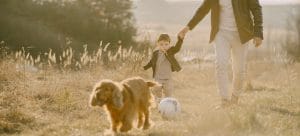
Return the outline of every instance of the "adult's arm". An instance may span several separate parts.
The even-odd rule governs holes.
[[[263,22],[262,7],[259,2],[259,0],[249,0],[249,4],[250,10],[253,16],[254,24],[254,36],[263,39]]]
[[[204,1],[200,7],[198,9],[191,20],[189,22],[187,26],[188,26],[190,30],[194,29],[195,26],[207,15],[211,8],[211,1],[214,1],[212,0],[204,0]]]

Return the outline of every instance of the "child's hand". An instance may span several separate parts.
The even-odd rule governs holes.
[[[184,40],[184,38],[182,38],[179,36],[176,38],[179,40]]]

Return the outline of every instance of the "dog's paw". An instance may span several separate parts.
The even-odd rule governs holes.
[[[143,130],[146,130],[150,128],[151,126],[151,124],[149,123],[145,123],[143,127]]]
[[[106,129],[103,134],[105,136],[116,136],[118,134],[110,129]]]
[[[126,133],[132,129],[132,126],[128,126],[124,125],[120,128],[120,132]]]
[[[140,122],[139,120],[137,127],[138,128],[142,128],[143,126],[143,122]]]

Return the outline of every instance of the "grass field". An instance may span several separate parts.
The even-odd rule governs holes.
[[[175,96],[180,102],[182,111],[176,120],[168,121],[162,119],[156,108],[151,109],[152,127],[146,131],[135,129],[128,133],[129,136],[300,136],[300,63],[288,57],[282,46],[290,46],[288,41],[298,38],[293,29],[288,27],[290,19],[294,19],[292,13],[298,11],[300,5],[270,5],[263,8],[265,35],[264,45],[258,49],[251,47],[249,53],[247,80],[239,104],[228,108],[215,109],[220,105],[220,98],[216,86],[213,47],[208,44],[210,28],[209,15],[200,23],[197,28],[188,34],[178,57],[183,68],[182,72],[174,73]],[[151,71],[142,71],[142,66],[148,60],[150,52],[145,52],[141,54],[130,49],[119,48],[116,55],[106,51],[108,45],[102,46],[93,53],[88,53],[86,45],[83,53],[75,58],[74,50],[67,48],[58,59],[51,50],[43,58],[39,57],[35,58],[23,51],[7,54],[2,52],[2,45],[6,42],[0,41],[0,136],[101,136],[111,126],[103,108],[91,108],[88,104],[93,85],[101,79],[112,79],[118,81],[135,76],[151,79]],[[172,38],[172,43],[175,43],[176,35],[193,15],[201,1],[183,2],[165,4],[143,5],[138,5],[134,11],[137,21],[138,34],[136,38],[141,41],[145,40],[154,41],[160,33],[168,33]],[[289,32],[292,37],[288,37]]]
[[[290,61],[281,61],[264,60],[249,60],[248,67],[248,79],[239,104],[225,109],[215,109],[220,103],[220,99],[216,87],[214,64],[208,61],[201,61],[181,62],[184,69],[178,73],[174,73],[175,90],[175,96],[181,104],[182,108],[182,112],[176,120],[170,121],[163,120],[156,109],[152,109],[152,114],[151,119],[153,123],[153,127],[149,130],[145,131],[134,129],[128,135],[171,136],[298,136],[300,131],[300,80],[299,76],[300,70],[300,63],[290,63]],[[88,106],[88,102],[92,87],[97,81],[107,78],[119,81],[126,78],[134,76],[140,76],[151,80],[151,72],[142,70],[131,64],[122,65],[115,68],[107,68],[97,65],[76,71],[72,70],[61,70],[48,66],[42,67],[37,71],[28,70],[26,67],[16,68],[19,62],[8,58],[0,61],[0,135],[19,135],[30,136],[34,135],[57,136],[69,135],[74,136],[103,135],[103,133],[110,125],[105,112],[100,108],[92,108]]]

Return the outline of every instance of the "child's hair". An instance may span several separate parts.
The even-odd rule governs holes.
[[[166,41],[171,42],[170,36],[167,34],[161,34],[158,39],[158,43],[160,41]]]

